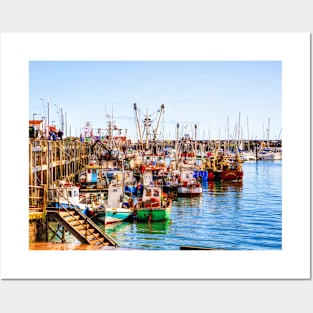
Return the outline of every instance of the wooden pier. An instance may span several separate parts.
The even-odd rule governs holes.
[[[90,219],[81,213],[79,209],[62,207],[57,208],[49,206],[48,199],[47,200],[49,186],[54,186],[59,180],[76,181],[79,173],[87,164],[90,152],[90,143],[82,143],[77,140],[61,140],[57,141],[43,140],[29,140],[29,243],[49,241],[56,238],[64,243],[64,233],[69,232],[83,244],[118,247],[117,243],[108,235],[103,231]],[[51,223],[54,223],[55,227],[50,227]]]
[[[82,143],[78,140],[60,140],[56,141],[46,140],[29,140],[29,185],[33,186],[42,185],[53,185],[55,181],[67,178],[71,180],[75,180],[75,176],[78,175],[79,171],[83,169],[87,163],[89,154],[90,144],[86,143]]]

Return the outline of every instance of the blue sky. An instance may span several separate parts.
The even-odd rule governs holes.
[[[191,126],[198,124],[198,139],[225,139],[228,133],[232,136],[237,136],[239,117],[242,138],[259,139],[267,138],[266,128],[270,125],[270,139],[282,138],[282,63],[278,61],[81,61],[34,61],[29,63],[30,104],[29,119],[33,119],[33,113],[47,117],[47,104],[49,100],[50,122],[54,121],[60,127],[58,109],[62,108],[67,117],[68,134],[75,136],[79,134],[86,121],[91,121],[93,128],[105,128],[105,114],[113,112],[114,118],[120,127],[128,129],[128,135],[133,139],[135,135],[135,115],[132,103],[136,103],[142,112],[150,114],[158,110],[162,104],[166,105],[161,127],[165,138],[175,138],[176,123],[181,124],[180,131],[186,133],[191,133]]]

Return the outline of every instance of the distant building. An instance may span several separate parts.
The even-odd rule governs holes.
[[[46,121],[42,120],[29,120],[29,126],[33,126],[38,128],[40,130],[38,131],[44,132],[44,126],[45,128],[44,122]]]
[[[38,136],[35,137],[37,138],[48,138],[49,134],[48,128],[45,120],[29,120],[29,126],[30,128],[33,127],[38,130]],[[51,130],[57,133],[57,129],[56,126],[51,126],[50,124],[49,130]]]

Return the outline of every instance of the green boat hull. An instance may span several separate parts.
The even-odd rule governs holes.
[[[170,218],[171,208],[172,207],[167,207],[169,208],[157,208],[149,209],[151,208],[144,209],[146,208],[141,208],[137,210],[137,220],[143,222],[149,222],[147,221],[153,222],[166,220]],[[151,218],[150,216],[151,214]]]

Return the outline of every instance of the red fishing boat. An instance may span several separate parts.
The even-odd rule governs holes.
[[[242,162],[237,154],[235,157],[229,157],[222,154],[217,157],[211,157],[207,160],[206,165],[206,169],[208,172],[208,181],[241,181],[243,178]]]

